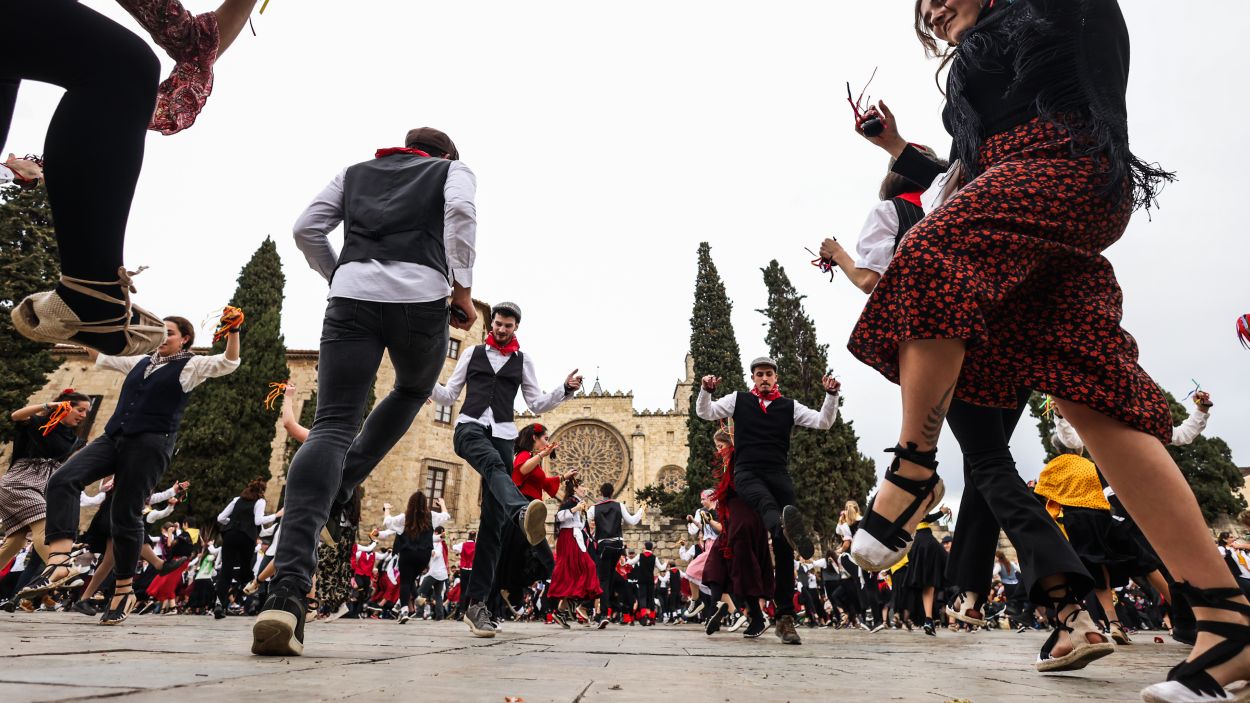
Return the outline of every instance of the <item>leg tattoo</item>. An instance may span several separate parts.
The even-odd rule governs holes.
[[[951,399],[955,386],[954,382],[941,396],[937,404],[930,409],[922,425],[922,437],[929,446],[936,446],[945,417],[949,409]]]

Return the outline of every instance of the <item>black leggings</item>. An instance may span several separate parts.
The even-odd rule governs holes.
[[[432,554],[432,548],[419,546],[416,542],[410,542],[402,547],[399,552],[400,596],[400,607],[408,607],[415,596],[417,589],[417,580],[423,571],[428,567]]]
[[[220,553],[221,563],[217,576],[216,594],[218,602],[223,608],[229,606],[229,596],[233,582],[237,582],[242,586],[250,582],[254,577],[251,567],[255,556],[256,540],[240,530],[227,530],[223,535],[223,545]]]
[[[123,260],[123,245],[130,208],[142,164],[147,126],[154,110],[159,76],[159,62],[145,41],[118,24],[74,0],[17,0],[0,3],[0,27],[8,28],[11,38],[0,46],[0,147],[8,136],[19,81],[26,79],[58,85],[66,90],[48,126],[45,142],[45,173],[63,274],[98,281],[114,281]]]

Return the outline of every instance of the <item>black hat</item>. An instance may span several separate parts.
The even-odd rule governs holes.
[[[437,153],[431,156],[440,157],[444,154],[448,154],[451,160],[459,160],[458,151],[454,143],[446,133],[430,127],[420,127],[408,131],[405,141],[405,147],[412,148],[419,145],[433,148]]]

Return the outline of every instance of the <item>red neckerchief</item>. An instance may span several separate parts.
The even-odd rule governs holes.
[[[758,388],[752,388],[750,393],[759,399],[761,410],[766,413],[767,409],[764,401],[774,401],[782,396],[779,386],[774,386],[773,390],[765,394],[761,394],[758,390]]]
[[[922,191],[906,192],[895,197],[899,198],[915,205],[918,207],[923,207],[921,200]]]
[[[409,154],[424,157],[430,157],[430,154],[422,150],[402,147],[379,148],[375,153],[375,158],[380,158],[395,154]]]
[[[506,346],[501,347],[493,334],[488,334],[486,340],[486,344],[501,354],[507,356],[519,350],[519,342],[514,334]]]

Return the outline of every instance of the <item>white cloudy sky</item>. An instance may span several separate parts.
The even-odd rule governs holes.
[[[326,284],[306,266],[289,235],[294,218],[339,169],[400,141],[407,128],[430,124],[450,133],[479,179],[476,298],[517,300],[527,311],[520,339],[552,386],[575,366],[609,389],[633,390],[638,408],[668,408],[687,346],[697,244],[707,239],[735,305],[734,322],[745,358],[764,352],[762,265],[778,258],[803,293],[846,389],[845,416],[854,420],[863,451],[883,465],[881,449],[895,443],[899,417],[898,389],[850,357],[844,344],[865,298],[842,278],[831,284],[809,267],[806,251],[827,234],[852,241],[875,196],[887,157],[852,134],[843,81],[860,84],[880,65],[872,93],[890,102],[908,139],[948,149],[939,119],[941,97],[910,27],[910,2],[754,2],[695,0],[617,4],[565,0],[457,2],[274,0],[218,65],[216,90],[195,127],[172,138],[151,134],[127,240],[127,264],[152,267],[139,278],[139,302],[160,313],[201,318],[231,295],[238,270],[266,234],[275,237],[288,274],[283,329],[291,348],[316,347]],[[1152,222],[1136,217],[1123,240],[1108,252],[1126,292],[1125,325],[1141,343],[1143,365],[1163,386],[1183,397],[1196,377],[1217,401],[1210,430],[1228,439],[1239,465],[1250,464],[1250,353],[1236,344],[1233,321],[1250,310],[1250,248],[1244,237],[1245,178],[1250,142],[1242,132],[1246,114],[1244,33],[1250,14],[1246,4],[1217,0],[1202,19],[1162,0],[1123,2],[1135,44],[1129,98],[1133,148],[1179,173]],[[26,83],[6,152],[38,152],[60,89]],[[1034,426],[1026,419],[1014,439],[1022,474],[1035,477],[1042,457]],[[960,488],[958,449],[948,436],[940,447],[948,482]],[[84,3],[137,29],[113,2]],[[186,0],[193,10],[206,11],[213,3]]]

